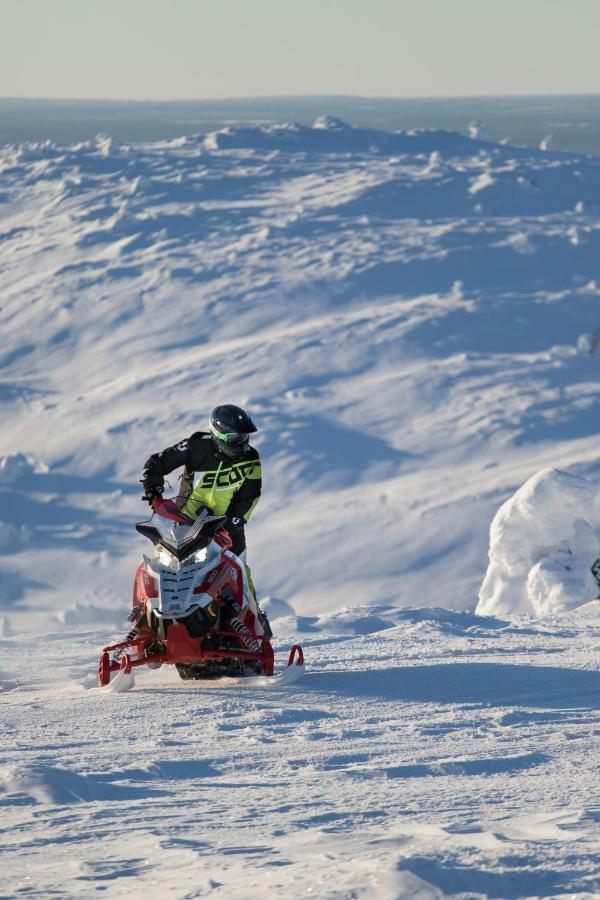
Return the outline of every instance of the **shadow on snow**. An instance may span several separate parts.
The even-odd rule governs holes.
[[[380,700],[461,704],[490,704],[496,706],[522,706],[538,708],[578,708],[595,709],[600,703],[600,672],[553,667],[488,663],[451,663],[431,665],[398,667],[377,670],[308,674],[306,685],[312,690],[361,697],[372,697]]]

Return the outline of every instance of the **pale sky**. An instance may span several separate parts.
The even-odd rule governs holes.
[[[0,97],[152,99],[182,99],[301,94],[350,94],[370,96],[456,96],[465,95],[600,92],[598,45],[600,38],[600,0],[0,0]]]

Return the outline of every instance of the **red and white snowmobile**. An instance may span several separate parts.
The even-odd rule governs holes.
[[[268,621],[257,605],[243,562],[230,550],[231,540],[224,529],[225,517],[216,517],[204,508],[194,521],[183,514],[171,500],[157,500],[150,520],[136,525],[136,530],[154,542],[155,554],[149,557],[144,554],[135,575],[130,621],[133,625],[125,640],[103,649],[99,665],[99,683],[101,687],[109,685],[112,673],[130,674],[134,667],[146,665],[156,668],[165,663],[175,664],[181,679],[195,679],[253,675],[274,676],[274,652],[270,642],[271,632]],[[289,654],[288,667],[303,666],[303,653],[300,645],[294,645]]]

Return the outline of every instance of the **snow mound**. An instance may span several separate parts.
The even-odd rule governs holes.
[[[353,128],[351,125],[336,117],[327,115],[317,117],[313,124],[313,129],[336,131],[348,131]]]
[[[585,355],[600,355],[600,327],[590,332],[585,333],[580,336],[577,341],[577,349],[580,354]]]
[[[393,629],[406,635],[427,633],[464,636],[469,634],[473,635],[506,628],[510,623],[492,616],[484,617],[469,612],[432,607],[414,608],[400,608],[396,606],[365,605],[363,606],[347,607],[319,616],[299,616],[292,624],[295,631],[306,634],[320,632],[330,635],[366,636]]]
[[[25,545],[29,543],[31,539],[31,531],[25,526],[18,526],[0,520],[0,549],[7,549]]]
[[[2,806],[22,805],[24,798],[34,804],[68,805],[115,800],[125,801],[134,799],[140,796],[157,796],[163,792],[156,790],[140,790],[133,786],[110,783],[110,779],[99,775],[82,775],[75,771],[63,769],[40,762],[7,765],[0,768],[0,794]]]
[[[260,600],[260,606],[268,616],[271,621],[288,616],[294,616],[295,612],[292,606],[287,602],[279,598],[270,596],[266,596]]]
[[[321,116],[310,127],[296,123],[255,126],[230,126],[208,134],[201,142],[201,147],[210,152],[241,150],[292,150],[303,153],[327,154],[332,153],[361,153],[412,154],[439,151],[447,155],[473,154],[488,145],[482,141],[467,137],[457,132],[439,129],[417,129],[409,131],[388,132],[376,129],[358,128],[332,116]]]
[[[18,687],[18,682],[14,679],[8,676],[0,670],[0,693],[8,692],[13,690]],[[3,633],[2,631],[4,620],[0,618],[0,636],[5,637],[9,636],[8,633]]]
[[[0,792],[10,795],[15,794],[29,797],[35,802],[43,804],[56,804],[63,805],[89,801],[93,798],[90,784],[86,778],[73,772],[41,764],[28,764],[7,766],[0,770]]]
[[[552,134],[548,134],[541,140],[539,144],[539,148],[544,151],[552,150],[555,145],[555,139]]]
[[[598,586],[591,570],[600,553],[598,538],[591,524],[594,513],[595,487],[585,479],[554,468],[546,468],[535,474],[497,512],[490,529],[489,565],[479,595],[477,614],[500,615],[528,614],[543,615],[559,613],[576,608],[594,599],[598,593]]]
[[[573,611],[570,617],[575,623],[600,623],[600,597],[590,602],[585,604]]]
[[[127,613],[127,609],[110,606],[99,606],[91,604],[75,603],[74,605],[56,612],[55,618],[61,626],[74,627],[91,625],[123,626]]]
[[[11,485],[26,475],[48,473],[48,467],[31,455],[19,452],[15,454],[0,457],[0,486]]]
[[[488,126],[483,122],[479,120],[474,120],[469,123],[468,128],[468,133],[471,138],[475,139],[479,138],[480,139],[486,137],[488,132]]]

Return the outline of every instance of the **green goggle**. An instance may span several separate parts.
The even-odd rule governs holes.
[[[248,433],[230,432],[221,432],[210,422],[210,430],[212,435],[218,439],[223,441],[228,444],[243,444],[248,442],[249,437]]]

